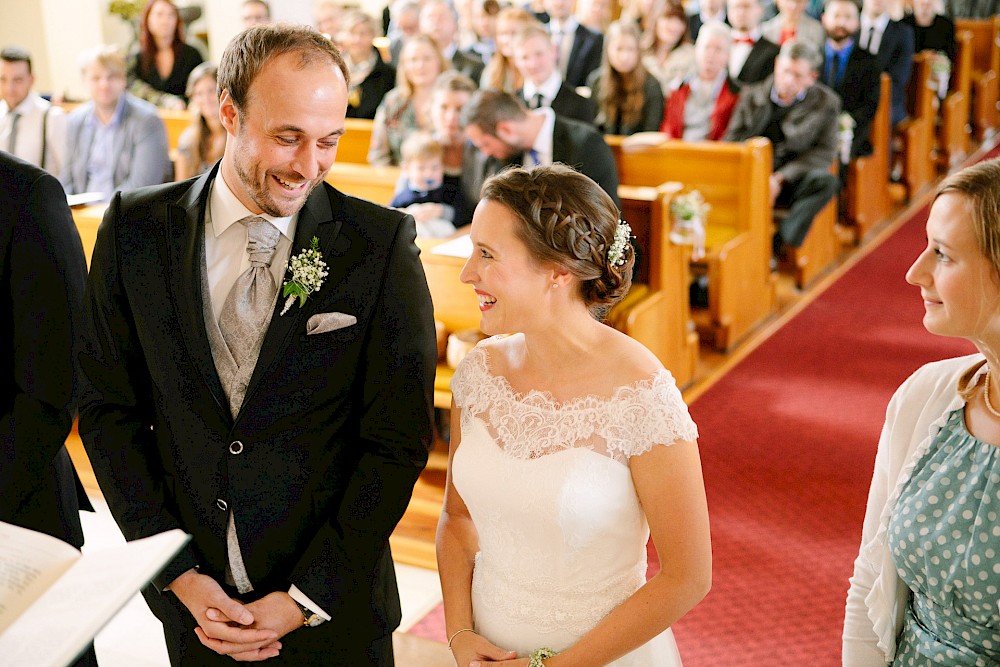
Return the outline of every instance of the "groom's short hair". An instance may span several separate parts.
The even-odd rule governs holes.
[[[249,92],[254,79],[270,60],[286,53],[297,53],[300,58],[299,66],[304,67],[317,60],[329,60],[340,68],[348,85],[350,81],[349,69],[339,50],[331,40],[311,27],[283,24],[262,24],[250,28],[238,34],[227,46],[221,57],[218,72],[218,91],[228,90],[230,98],[241,117],[247,104]]]

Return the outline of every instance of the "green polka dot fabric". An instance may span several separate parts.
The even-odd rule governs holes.
[[[1000,448],[981,441],[967,432],[963,407],[951,413],[929,449],[916,464],[910,479],[904,486],[889,523],[889,537],[897,572],[912,592],[892,667],[915,667],[934,665],[989,667],[1000,665],[1000,520]]]

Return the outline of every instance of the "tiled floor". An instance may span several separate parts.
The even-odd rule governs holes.
[[[159,622],[149,611],[141,597],[137,595],[96,637],[95,645],[101,667],[167,667],[168,660]],[[437,573],[426,569],[397,564],[396,571],[400,592],[403,615],[400,631],[404,632],[441,601],[441,592]],[[97,513],[81,512],[86,540],[84,551],[95,551],[125,542],[108,510],[106,503],[100,498],[92,498]],[[397,663],[403,665],[410,662],[397,654]]]

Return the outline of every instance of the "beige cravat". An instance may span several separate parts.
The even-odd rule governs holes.
[[[222,383],[230,403],[233,418],[238,414],[244,398],[248,380],[256,363],[262,339],[275,305],[277,287],[269,269],[281,232],[263,217],[249,216],[238,221],[247,227],[249,237],[247,249],[251,266],[238,277],[224,303],[219,320],[221,335],[236,365],[235,372],[231,372],[231,367],[217,365]],[[235,585],[240,594],[253,591],[242,557],[235,522],[235,513],[230,511],[227,529],[228,570],[226,574],[227,583]]]

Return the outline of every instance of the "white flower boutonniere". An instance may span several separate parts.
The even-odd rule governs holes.
[[[300,301],[299,307],[303,307],[309,295],[322,287],[325,278],[328,274],[327,265],[322,258],[317,237],[313,237],[309,248],[305,249],[300,253],[289,260],[288,268],[291,272],[291,277],[284,282],[282,295],[287,298],[280,315],[284,315],[289,310],[297,297]]]

